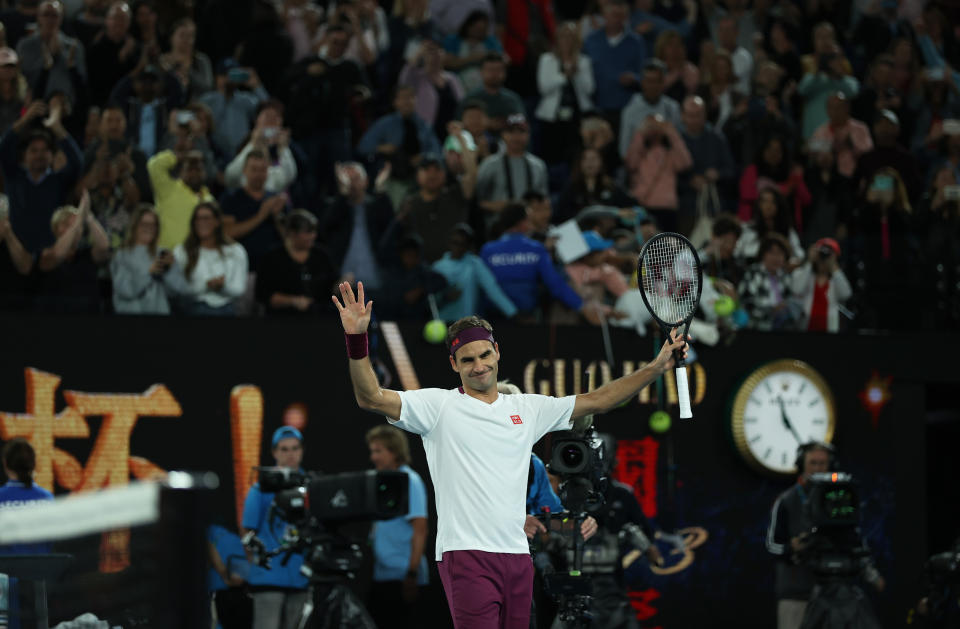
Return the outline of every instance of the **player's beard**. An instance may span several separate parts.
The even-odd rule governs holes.
[[[473,390],[485,392],[489,390],[491,387],[495,387],[497,382],[497,368],[495,365],[492,369],[481,376],[468,378],[468,383]]]

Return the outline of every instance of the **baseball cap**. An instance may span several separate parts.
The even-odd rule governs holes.
[[[602,238],[599,233],[593,230],[583,232],[582,234],[586,243],[589,248],[590,252],[601,251],[613,248],[615,244],[613,241]]]
[[[834,239],[829,237],[819,239],[815,244],[815,247],[818,249],[824,247],[830,248],[834,251],[835,255],[839,257],[841,253],[841,250],[838,242]]]
[[[229,70],[240,67],[238,60],[232,57],[227,57],[218,62],[216,69],[216,74],[221,75],[227,74]]]
[[[506,120],[505,127],[506,130],[520,129],[526,131],[529,127],[525,115],[521,113],[516,113],[508,116]]]
[[[302,444],[303,440],[303,437],[300,431],[290,426],[282,426],[273,433],[272,440],[272,448],[276,448],[278,443],[283,439],[290,438],[297,438]]]
[[[8,47],[0,48],[0,66],[12,65],[16,65],[19,60],[17,53],[12,49]]]
[[[436,166],[442,169],[444,165],[443,161],[438,154],[431,152],[422,155],[419,165],[420,168],[425,168],[429,166]]]

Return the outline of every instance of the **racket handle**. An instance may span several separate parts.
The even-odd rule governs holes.
[[[688,419],[693,417],[690,403],[687,374],[686,366],[680,366],[675,369],[678,395],[678,401],[681,419]]]

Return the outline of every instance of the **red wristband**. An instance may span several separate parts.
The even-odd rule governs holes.
[[[348,357],[354,360],[362,359],[368,355],[368,334],[364,332],[359,334],[351,334],[345,333],[345,339]]]

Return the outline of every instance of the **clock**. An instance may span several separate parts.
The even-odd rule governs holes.
[[[733,442],[738,452],[750,466],[760,471],[780,475],[793,475],[797,473],[795,465],[797,449],[802,444],[812,441],[831,442],[835,428],[836,416],[834,398],[824,378],[809,365],[801,361],[786,359],[767,363],[751,372],[736,391],[732,402],[729,420]]]

